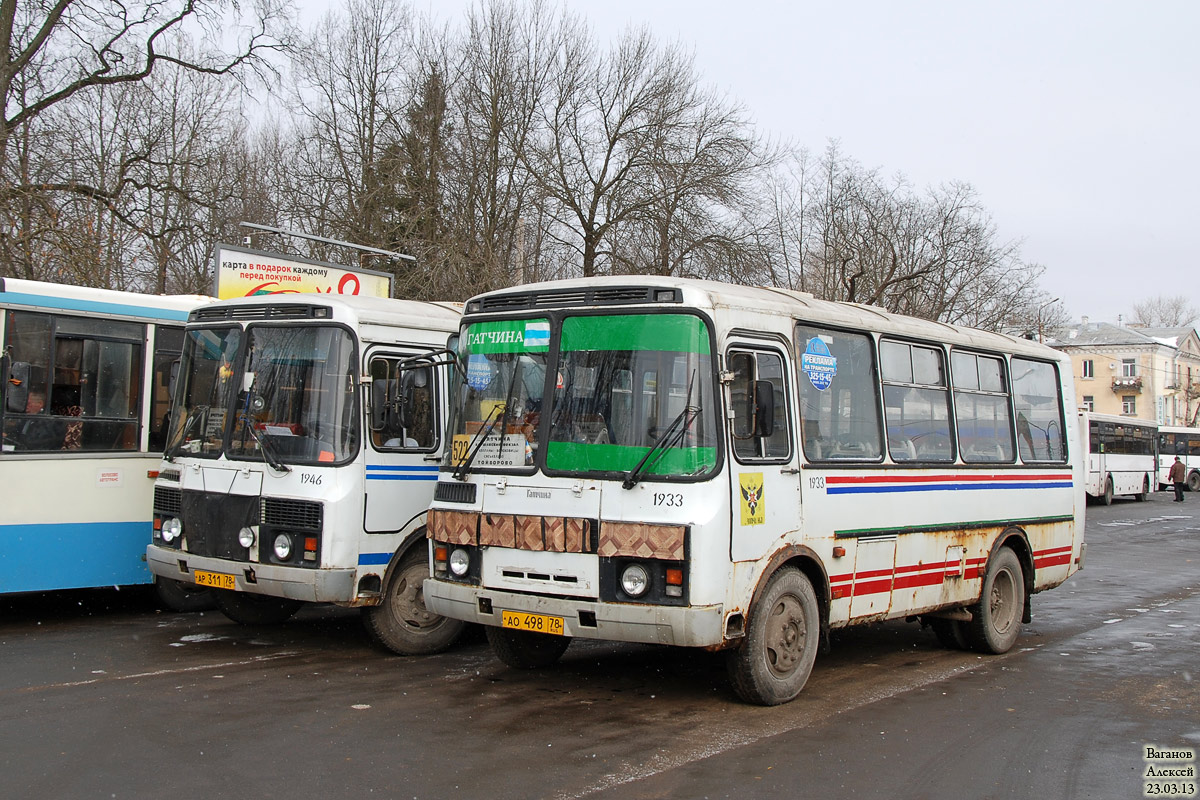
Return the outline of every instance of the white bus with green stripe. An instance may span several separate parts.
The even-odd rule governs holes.
[[[1022,339],[905,317],[870,307],[822,301],[801,292],[666,278],[613,277],[537,284],[481,295],[469,301],[462,321],[449,433],[452,445],[438,482],[428,522],[433,573],[424,586],[427,608],[443,616],[484,624],[495,653],[512,667],[548,667],[576,637],[727,650],[733,690],[746,701],[773,705],[796,697],[810,674],[819,647],[834,628],[887,619],[917,619],[949,646],[1005,653],[1032,612],[1031,596],[1064,581],[1083,564],[1083,458],[1068,360],[1049,348]]]
[[[451,644],[463,625],[428,613],[421,599],[421,584],[429,569],[424,522],[445,445],[448,362],[446,344],[458,325],[461,305],[322,294],[279,294],[222,301],[197,310],[188,320],[170,420],[170,434],[154,493],[154,539],[145,552],[153,573],[213,588],[219,610],[244,625],[284,622],[307,601],[362,608],[367,630],[380,645],[399,654],[433,653]]]

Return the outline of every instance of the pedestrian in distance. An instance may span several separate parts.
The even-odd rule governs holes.
[[[1174,502],[1184,502],[1184,488],[1186,468],[1177,455],[1174,462],[1170,468],[1168,476],[1173,485],[1175,493]]]

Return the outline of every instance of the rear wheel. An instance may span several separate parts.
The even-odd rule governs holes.
[[[1022,569],[1018,558],[1011,548],[1003,547],[995,555],[990,562],[984,579],[980,601],[972,609],[972,620],[962,627],[966,640],[976,651],[992,654],[1001,654],[1011,649],[1019,634],[1025,599],[1025,588]]]
[[[1136,501],[1143,502],[1147,499],[1149,492],[1149,479],[1148,476],[1144,478],[1143,487],[1140,493],[1136,494],[1135,497]]]
[[[486,631],[487,639],[495,655],[508,666],[519,669],[535,669],[549,666],[558,661],[568,648],[571,642],[571,637],[514,630],[492,626],[487,626]]]
[[[1114,494],[1113,482],[1111,476],[1106,477],[1104,490],[1100,498],[1101,503],[1106,506],[1111,506]]]
[[[1193,471],[1188,476],[1186,481],[1188,490],[1192,492],[1200,492],[1200,472]]]
[[[792,700],[800,693],[810,674],[815,660],[819,642],[820,618],[816,595],[808,578],[796,568],[784,567],[775,573],[752,608],[746,638],[738,649],[729,652],[727,665],[731,683],[736,694],[744,701],[761,705],[776,705]]]
[[[182,613],[189,613],[210,610],[216,606],[212,591],[196,584],[158,576],[155,580],[155,589],[161,603],[169,610]]]
[[[423,598],[423,582],[430,575],[426,551],[418,546],[405,554],[387,578],[381,605],[362,609],[364,624],[371,638],[380,646],[398,655],[425,655],[443,651],[457,639],[467,623],[434,614],[426,608]]]
[[[215,591],[214,597],[217,608],[230,619],[244,625],[272,625],[281,623],[292,617],[303,604],[302,601],[285,598],[253,594],[224,589]]]

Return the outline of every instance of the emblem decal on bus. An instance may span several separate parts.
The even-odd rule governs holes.
[[[744,473],[739,475],[739,487],[742,498],[741,507],[741,524],[745,526],[754,525],[760,525],[765,523],[765,510],[763,473]]]

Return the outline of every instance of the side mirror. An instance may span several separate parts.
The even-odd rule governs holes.
[[[774,386],[770,381],[762,380],[755,380],[754,385],[754,434],[760,437],[769,437],[773,434],[774,424]]]
[[[386,427],[387,411],[389,402],[388,391],[390,380],[377,378],[371,381],[371,406],[370,427],[372,431],[381,431]]]
[[[25,413],[28,401],[31,366],[29,362],[11,362],[8,367],[5,388],[4,386],[5,410],[12,413]]]

